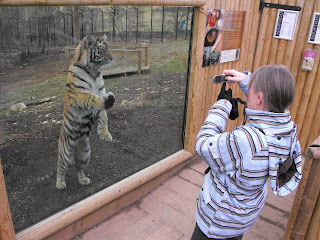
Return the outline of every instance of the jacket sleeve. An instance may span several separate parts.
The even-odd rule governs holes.
[[[251,76],[252,75],[248,73],[247,77],[243,80],[240,82],[239,81],[239,86],[242,91],[243,91],[246,96],[247,96],[247,93],[248,89]]]
[[[224,132],[231,107],[231,103],[224,104],[223,100],[220,100],[212,106],[206,119],[197,137],[196,148],[197,152],[202,158],[211,168],[213,170],[219,172],[229,173],[233,175],[237,170],[240,170],[239,175],[246,167],[247,163],[251,162],[252,157],[256,152],[261,150],[261,144],[257,144],[254,134],[250,132],[247,133],[243,128],[238,128],[230,132]]]

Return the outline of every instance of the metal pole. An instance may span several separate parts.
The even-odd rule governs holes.
[[[54,46],[56,46],[56,42],[55,29],[55,18],[53,15],[52,19],[53,23],[53,34]]]
[[[84,32],[83,17],[83,13],[82,9],[79,9],[80,11],[81,27],[81,31],[80,38],[81,40],[84,36]]]
[[[164,14],[165,10],[165,8],[163,5],[162,18],[162,29],[161,38],[161,42],[163,42],[163,38],[164,28],[164,18],[165,12]]]
[[[126,10],[126,42],[128,42],[127,35],[127,17],[128,19],[127,12],[127,8]]]
[[[179,11],[179,7],[177,7],[176,15],[176,19],[175,23],[176,21],[175,32],[176,32],[175,34],[176,36],[175,37],[177,41],[178,35],[178,21],[179,23],[178,19]]]
[[[187,39],[188,26],[189,16],[189,7],[187,7],[187,14],[186,23],[186,27],[185,40]]]
[[[116,10],[116,6],[114,6],[113,9],[114,9],[113,20],[113,30],[112,34],[113,42],[115,41],[115,22]]]
[[[136,43],[138,43],[138,33],[139,19],[139,10],[140,9],[136,8],[137,12],[137,16],[136,29]]]
[[[103,11],[99,9],[102,13],[102,32],[104,32],[104,12]]]
[[[93,13],[91,9],[89,8],[87,9],[90,11],[91,17],[91,32],[93,36],[94,32],[93,27],[94,27],[93,24]]]
[[[152,18],[153,12],[153,8],[151,5],[151,29],[150,40],[150,44],[152,42],[153,32],[152,33],[153,29],[153,25]]]
[[[32,47],[32,37],[31,24],[31,18],[29,18],[29,28],[30,40],[30,44]]]

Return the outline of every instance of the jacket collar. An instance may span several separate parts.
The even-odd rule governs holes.
[[[276,113],[264,111],[254,110],[246,108],[246,114],[248,122],[249,125],[263,130],[265,132],[272,135],[288,135],[294,130],[295,126],[294,122],[292,120],[290,115],[290,111],[287,110],[283,113]]]

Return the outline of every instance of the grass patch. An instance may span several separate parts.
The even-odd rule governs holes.
[[[8,100],[13,103],[18,102],[24,102],[33,100],[37,100],[49,97],[56,96],[63,96],[65,89],[66,77],[56,77],[58,78],[50,79],[45,81],[32,84],[19,88],[18,87],[12,95],[11,93],[11,99]]]
[[[188,55],[187,53],[181,53],[176,56],[168,57],[162,56],[161,59],[162,61],[156,65],[152,65],[151,70],[155,71],[172,72],[183,72],[187,71],[187,67]]]
[[[14,103],[22,102],[25,103],[42,99],[54,96],[60,97],[64,96],[65,91],[66,77],[58,77],[41,82],[35,83],[25,86],[14,89],[12,89],[10,93],[5,100],[4,104],[8,107],[0,111],[0,116],[9,115],[13,112],[7,109]]]
[[[1,139],[0,140],[0,144],[3,144],[13,139],[13,136],[5,136]]]
[[[181,41],[171,41],[156,43],[151,45],[150,62],[151,70],[155,71],[172,72],[183,72],[187,71],[187,67],[189,51],[189,40],[183,40]]]

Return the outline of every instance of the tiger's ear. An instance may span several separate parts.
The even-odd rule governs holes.
[[[102,38],[103,38],[103,40],[107,42],[108,40],[108,38],[106,34],[104,34]]]
[[[85,37],[83,41],[83,45],[85,49],[88,49],[95,41],[95,40],[94,36],[87,36],[89,37]]]

